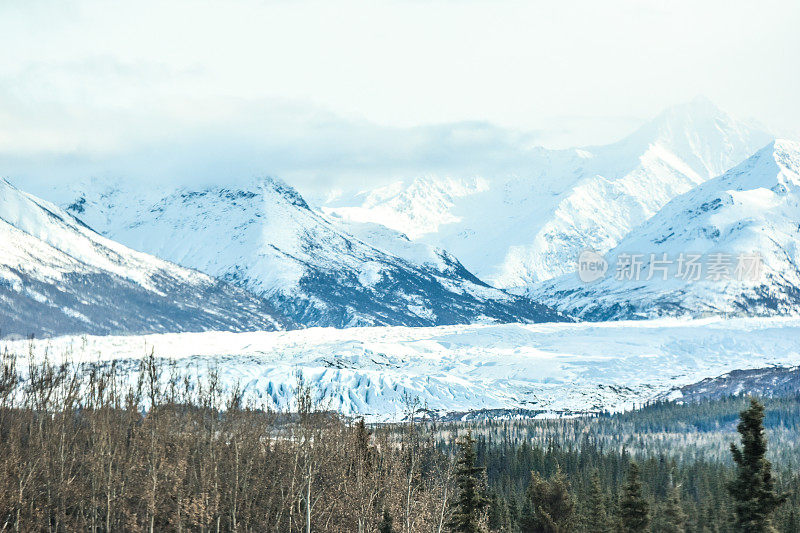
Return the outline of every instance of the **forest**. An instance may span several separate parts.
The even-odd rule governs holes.
[[[122,371],[114,364],[75,364],[28,360],[4,353],[0,373],[0,529],[11,531],[81,531],[470,532],[794,532],[800,530],[800,480],[797,449],[800,424],[800,397],[752,399],[738,396],[689,404],[656,403],[625,413],[600,413],[570,418],[442,422],[409,397],[405,420],[390,424],[370,424],[328,412],[298,374],[293,412],[276,412],[245,402],[241,389],[223,390],[213,370],[201,381],[177,374],[168,364],[152,356],[143,358],[137,372]]]

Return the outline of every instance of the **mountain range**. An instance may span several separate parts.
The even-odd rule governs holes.
[[[74,333],[105,334],[123,334],[217,330],[238,331],[253,329],[276,330],[292,325],[265,300],[212,277],[128,248],[98,234],[57,206],[20,191],[5,180],[0,180],[0,317],[0,335],[48,336]]]
[[[723,175],[706,182],[671,201],[655,215],[622,240],[606,257],[611,268],[604,278],[592,283],[584,283],[573,273],[537,285],[531,292],[565,312],[586,319],[598,320],[668,316],[699,316],[711,314],[734,316],[796,315],[800,307],[800,143],[778,139]],[[621,263],[629,271],[637,255],[639,276],[619,275]],[[693,272],[688,265],[690,258],[694,258]]]
[[[374,189],[333,195],[323,208],[346,219],[383,224],[422,242],[449,250],[480,278],[497,287],[521,290],[574,270],[579,253],[587,247],[605,253],[675,197],[720,174],[749,157],[772,140],[771,135],[754,126],[738,121],[702,97],[668,109],[627,137],[610,145],[558,150],[531,148],[528,152],[528,170],[518,175],[494,177],[421,177],[408,182],[398,182]]]
[[[235,188],[220,187],[144,189],[100,182],[99,189],[83,188],[65,208],[101,233],[132,247],[201,271],[266,299],[292,320],[302,325],[343,327],[385,325],[421,326],[481,322],[530,322],[566,320],[561,315],[527,297],[505,293],[480,281],[447,252],[409,241],[405,236],[375,224],[339,223],[312,209],[297,191],[280,180],[266,177]]]
[[[800,302],[798,264],[798,144],[774,140],[760,129],[732,118],[703,98],[667,110],[616,144],[567,150],[527,149],[528,171],[512,176],[430,177],[333,195],[316,207],[283,180],[268,177],[206,186],[147,185],[133,180],[91,179],[39,191],[50,203],[3,182],[0,188],[1,247],[0,296],[5,303],[0,334],[143,333],[159,331],[246,330],[303,327],[407,326],[643,318],[671,316],[795,314]],[[758,254],[760,270],[758,280],[707,280],[653,279],[653,259],[640,265],[646,280],[616,280],[613,268],[622,256],[677,258],[687,253],[710,257]],[[611,269],[602,279],[586,284],[575,275],[578,255],[587,250],[605,258]]]

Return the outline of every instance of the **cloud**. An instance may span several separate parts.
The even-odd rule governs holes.
[[[424,173],[494,174],[522,171],[531,145],[564,146],[612,142],[668,106],[702,93],[740,118],[756,118],[777,132],[800,123],[800,101],[796,97],[800,69],[790,68],[800,41],[800,4],[787,0],[767,0],[763,3],[617,0],[564,2],[484,1],[370,1],[144,0],[136,2],[13,0],[0,3],[0,144],[0,173],[19,180],[69,180],[94,175],[115,175],[126,179],[219,180],[274,173],[299,184],[345,180],[351,183]]]
[[[518,171],[525,166],[525,152],[537,143],[537,135],[517,133],[480,121],[403,128],[382,126],[363,120],[349,120],[295,101],[264,101],[255,102],[220,101],[197,103],[200,109],[214,109],[201,122],[196,115],[190,122],[162,114],[147,118],[140,116],[123,128],[129,137],[110,142],[83,139],[83,143],[59,143],[42,150],[24,149],[0,150],[0,167],[5,175],[30,184],[81,179],[98,176],[148,181],[183,183],[230,183],[262,175],[276,175],[302,187],[324,187],[332,184],[356,186],[427,173],[487,176]],[[94,123],[99,133],[127,118],[109,113]],[[134,137],[130,133],[152,123],[161,124],[153,132],[141,131]],[[52,128],[70,122],[61,115],[50,121]],[[28,137],[42,140],[50,134],[30,131]]]

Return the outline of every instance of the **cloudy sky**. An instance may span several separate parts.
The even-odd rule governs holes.
[[[465,0],[266,1],[140,0],[134,2],[2,0],[0,12],[0,174],[22,185],[35,179],[57,181],[90,175],[140,179],[216,180],[263,174],[279,175],[296,182],[317,183],[340,179],[368,180],[408,174],[504,171],[515,150],[534,145],[559,147],[613,142],[668,106],[702,94],[737,117],[758,121],[780,136],[796,136],[800,130],[800,70],[796,65],[800,46],[800,3],[793,0],[738,1],[630,0],[551,1]]]

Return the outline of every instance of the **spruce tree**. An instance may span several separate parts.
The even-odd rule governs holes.
[[[667,497],[664,502],[660,507],[657,526],[654,524],[653,532],[662,533],[683,533],[687,530],[685,529],[686,516],[681,506],[680,493],[678,488],[673,486],[669,490]]]
[[[642,487],[639,477],[639,469],[637,463],[631,463],[628,474],[627,480],[620,498],[619,507],[619,517],[622,533],[637,533],[647,531],[650,521],[649,506],[642,493]]]
[[[719,533],[721,524],[718,524],[719,519],[718,518],[720,514],[718,510],[715,510],[714,504],[712,502],[708,502],[704,510],[700,516],[700,523],[698,529],[701,533]]]
[[[611,529],[608,516],[605,493],[603,491],[598,471],[596,469],[592,474],[590,483],[585,520],[585,531],[595,533],[608,533]]]
[[[794,509],[792,509],[786,521],[786,525],[783,531],[792,532],[800,531],[800,521],[798,521],[796,514]]]
[[[379,524],[378,529],[379,533],[394,533],[393,523],[393,519],[391,515],[388,510],[384,508],[382,520]]]
[[[484,511],[489,502],[483,487],[483,468],[477,467],[476,462],[475,441],[469,431],[467,436],[459,442],[460,451],[456,467],[456,481],[458,494],[452,505],[452,514],[448,526],[452,532],[463,533],[477,533],[485,531],[483,520]]]
[[[493,493],[490,499],[488,518],[488,525],[490,530],[493,531],[504,532],[510,530],[511,522],[509,508],[506,500],[495,493]]]
[[[535,472],[531,472],[531,481],[527,493],[528,501],[526,507],[526,511],[521,524],[523,532],[559,533],[573,531],[574,511],[574,502],[569,491],[569,484],[560,469],[550,480],[545,480]]]
[[[355,437],[357,453],[356,459],[361,462],[362,465],[367,472],[372,468],[372,453],[373,451],[370,445],[370,441],[372,434],[366,427],[363,417],[357,421],[355,432],[356,431]]]
[[[734,500],[735,524],[737,531],[744,533],[760,533],[776,531],[771,522],[771,515],[786,499],[786,495],[780,495],[775,491],[770,462],[766,459],[767,443],[763,424],[764,414],[764,406],[753,397],[749,408],[740,413],[740,422],[737,429],[741,436],[742,449],[731,443],[731,451],[737,472],[736,477],[728,486],[728,490]]]

